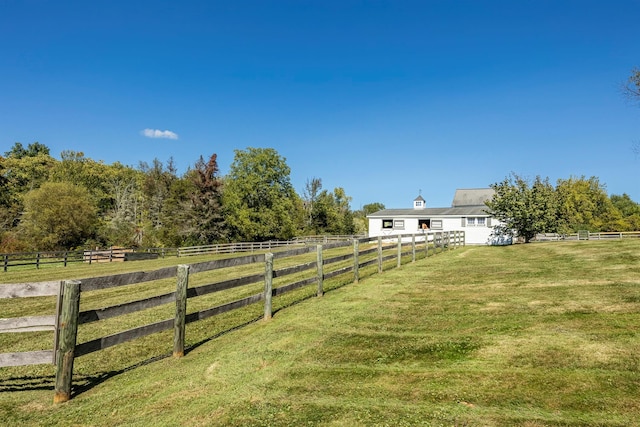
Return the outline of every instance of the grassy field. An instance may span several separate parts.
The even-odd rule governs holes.
[[[548,426],[640,426],[640,241],[592,241],[547,243],[501,247],[464,247],[364,278],[359,284],[337,285],[322,298],[309,298],[312,289],[295,295],[300,303],[282,302],[272,320],[249,323],[241,328],[229,327],[259,317],[259,307],[187,326],[187,336],[193,336],[189,353],[182,359],[169,358],[171,338],[159,334],[77,359],[76,397],[64,404],[53,405],[53,368],[49,366],[0,368],[0,418],[2,425],[83,426],[218,426]]]

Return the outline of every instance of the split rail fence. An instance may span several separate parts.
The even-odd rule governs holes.
[[[276,249],[299,247],[315,243],[325,243],[349,240],[363,236],[306,236],[287,241],[241,242],[193,246],[174,248],[116,248],[72,251],[68,250],[7,253],[0,253],[0,263],[6,273],[9,268],[24,267],[29,266],[38,268],[53,264],[61,265],[65,267],[70,264],[82,262],[87,263],[98,263],[146,259],[157,257],[175,256],[180,257],[209,254],[232,254],[242,252],[255,252]]]
[[[273,313],[272,298],[306,286],[316,285],[315,295],[323,296],[325,280],[351,273],[354,282],[358,282],[361,268],[377,266],[377,272],[382,273],[384,268],[399,267],[410,257],[412,263],[419,256],[427,257],[466,244],[464,231],[447,232],[434,232],[426,234],[352,239],[352,241],[321,244],[272,253],[255,254],[163,268],[147,272],[137,272],[75,280],[14,284],[0,284],[0,299],[51,296],[57,297],[56,312],[52,314],[17,318],[0,319],[0,332],[15,332],[54,331],[53,349],[23,352],[0,353],[0,367],[42,364],[52,364],[56,366],[54,402],[64,402],[71,398],[74,359],[123,343],[173,328],[173,357],[183,357],[185,349],[185,325],[263,301],[263,319],[270,319]],[[96,291],[174,278],[176,283],[174,291],[159,294],[102,308],[79,311],[82,295]],[[78,333],[85,325],[161,306],[174,303],[173,317],[78,343]],[[259,292],[187,313],[187,300],[231,289],[252,286],[259,286]],[[214,272],[225,280],[189,287],[189,279],[206,272]],[[241,266],[230,277],[219,272]],[[274,287],[274,279],[290,276],[290,281],[281,280]],[[284,267],[276,268],[281,261]]]
[[[579,231],[581,232],[570,234],[548,233],[541,233],[537,235],[535,241],[549,241],[572,240],[612,240],[640,238],[640,231],[618,232],[590,232],[586,230]]]

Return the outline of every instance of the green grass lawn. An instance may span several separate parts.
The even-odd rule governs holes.
[[[336,285],[321,298],[313,298],[313,289],[306,288],[279,306],[272,320],[249,323],[240,329],[232,327],[259,317],[261,306],[250,307],[186,326],[191,348],[184,358],[160,357],[171,353],[171,335],[162,333],[78,358],[74,375],[75,397],[68,403],[53,405],[53,366],[0,368],[0,418],[2,425],[83,426],[217,426],[549,426],[640,426],[640,241],[591,241],[546,243],[500,247],[464,247],[365,277],[358,284]]]

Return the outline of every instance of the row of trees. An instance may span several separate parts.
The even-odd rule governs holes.
[[[121,246],[170,247],[238,241],[261,241],[275,239],[289,239],[295,236],[315,234],[350,234],[366,232],[364,215],[383,206],[379,204],[365,205],[364,210],[353,212],[350,208],[350,199],[341,187],[330,191],[323,189],[320,178],[309,179],[303,197],[297,194],[290,181],[290,170],[284,158],[271,148],[251,148],[236,151],[228,176],[220,176],[215,153],[206,160],[202,156],[183,175],[179,176],[172,159],[164,163],[156,159],[150,164],[142,163],[136,168],[116,163],[109,165],[87,158],[82,152],[62,151],[60,160],[53,158],[45,145],[35,142],[25,147],[18,142],[0,158],[0,252],[120,245]]]
[[[640,230],[640,205],[636,203],[626,194],[608,196],[605,189],[596,177],[559,179],[554,187],[547,178],[543,179],[537,176],[532,182],[516,174],[512,174],[501,182],[490,185],[495,191],[492,200],[487,202],[488,210],[503,223],[496,230],[497,234],[517,235],[528,242],[539,233],[558,233],[563,234],[574,233],[580,230],[599,231],[633,231]]]

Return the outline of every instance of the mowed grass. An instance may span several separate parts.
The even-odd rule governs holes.
[[[79,358],[76,362],[75,397],[68,403],[53,405],[53,367],[0,368],[0,418],[2,425],[83,426],[177,426],[291,426],[640,426],[640,241],[588,242],[559,242],[499,247],[464,247],[365,277],[357,284],[338,283],[321,298],[313,298],[313,286],[276,304],[277,310],[272,320],[247,323],[260,316],[260,305],[186,326],[191,348],[184,358],[149,357],[149,347],[160,357],[170,353],[171,335],[162,333]]]

